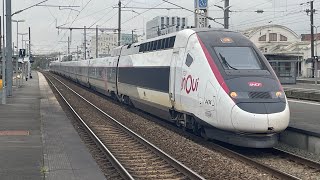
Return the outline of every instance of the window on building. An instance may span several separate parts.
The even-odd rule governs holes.
[[[169,17],[167,17],[166,19],[166,23],[169,27]]]
[[[280,41],[287,41],[287,37],[283,35],[280,35]]]
[[[178,16],[177,21],[177,26],[180,26],[180,18]]]
[[[161,17],[161,29],[164,29],[164,17]]]
[[[277,33],[270,33],[269,36],[269,41],[277,41]]]
[[[175,19],[176,18],[172,17],[172,25],[175,25]]]
[[[259,41],[266,41],[266,35],[262,35],[264,36],[259,37]]]

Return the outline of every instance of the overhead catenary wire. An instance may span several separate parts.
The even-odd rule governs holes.
[[[80,11],[77,15],[72,22],[71,22],[69,27],[71,27],[76,20],[84,9],[85,9],[92,0],[89,0],[85,5]],[[63,35],[60,39],[59,41],[61,41],[65,36],[67,32],[66,30]],[[57,44],[54,49],[59,45]],[[62,26],[67,24],[62,24],[64,25],[59,25]]]

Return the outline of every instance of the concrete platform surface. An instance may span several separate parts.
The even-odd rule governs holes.
[[[317,85],[313,84],[302,83],[298,83],[296,84],[291,84],[283,85],[284,89],[294,89],[304,91],[320,91],[320,84]]]
[[[50,179],[54,180],[93,179],[106,179],[90,154],[61,108],[42,74],[36,72],[32,72],[33,78],[24,83],[22,87],[14,89],[12,98],[7,98],[7,105],[0,104],[0,163],[0,180],[25,180]]]
[[[289,126],[296,129],[299,129],[300,131],[310,135],[320,137],[320,103],[316,102],[312,102],[306,101],[297,100],[289,99],[288,102],[289,102],[290,112],[290,122]]]

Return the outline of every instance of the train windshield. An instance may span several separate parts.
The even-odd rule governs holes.
[[[258,58],[256,53],[253,51],[251,47],[214,47],[215,50],[223,66],[226,70],[260,70],[264,69],[259,58]]]

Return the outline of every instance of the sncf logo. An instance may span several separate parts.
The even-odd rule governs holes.
[[[248,82],[248,85],[251,87],[262,87],[262,83],[258,82]]]

